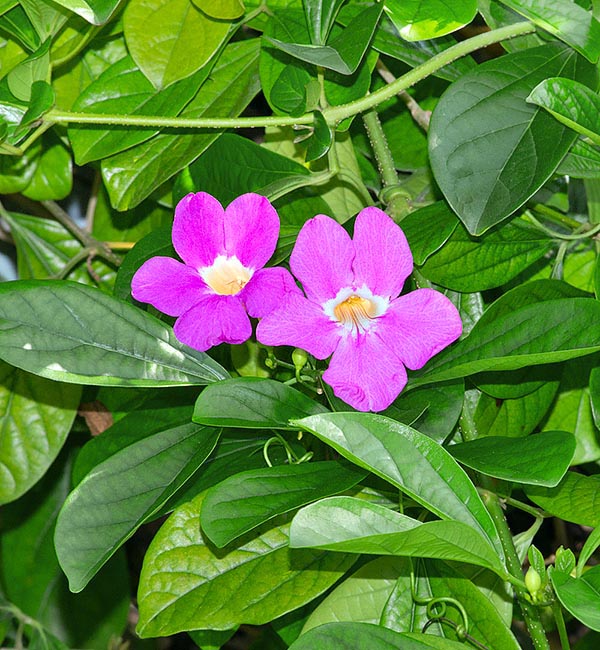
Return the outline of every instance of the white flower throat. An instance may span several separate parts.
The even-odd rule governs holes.
[[[200,275],[206,283],[216,294],[223,295],[236,295],[242,290],[252,277],[253,271],[243,266],[236,256],[228,257],[220,255],[215,258],[213,264],[209,267],[205,267],[199,270]]]
[[[355,335],[366,332],[374,326],[378,317],[384,314],[387,309],[389,299],[375,295],[364,285],[359,289],[348,287],[339,291],[335,298],[330,300],[323,304],[323,309],[330,319],[338,322],[345,332]]]

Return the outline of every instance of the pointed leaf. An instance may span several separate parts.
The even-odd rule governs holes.
[[[153,540],[144,559],[138,595],[140,615],[137,631],[140,636],[165,636],[186,630],[200,629],[229,630],[243,622],[255,625],[266,623],[308,602],[330,587],[356,561],[353,556],[304,550],[290,550],[288,544],[287,525],[274,527],[236,547],[216,553],[202,536],[200,526],[201,508],[204,494],[176,510],[163,526]]]
[[[401,37],[408,41],[418,41],[436,38],[453,32],[471,22],[477,11],[477,0],[429,0],[426,4],[419,0],[385,0],[385,10],[396,27]]]
[[[120,3],[120,0],[56,0],[58,4],[74,12],[79,15],[87,21],[95,25],[100,25],[106,23]]]
[[[47,378],[82,384],[139,386],[200,385],[228,377],[227,372],[207,355],[192,350],[177,341],[170,328],[151,316],[128,304],[85,285],[64,281],[16,281],[0,285],[0,330],[2,334],[1,358],[16,366]]]
[[[432,169],[444,196],[472,234],[479,235],[511,214],[538,190],[552,174],[574,141],[576,135],[543,111],[525,102],[532,89],[547,76],[562,76],[575,79],[593,87],[596,83],[596,69],[572,51],[555,42],[539,47],[509,54],[482,64],[450,86],[438,103],[433,113],[429,131],[429,147]]]
[[[449,450],[457,461],[470,468],[490,476],[513,482],[554,487],[559,483],[568,469],[575,450],[575,439],[572,434],[560,431],[546,431],[542,433],[524,438],[500,437],[490,436],[451,446]]]
[[[439,201],[433,204],[414,211],[407,215],[402,221],[401,227],[408,240],[415,264],[422,266],[427,259],[444,245],[455,230],[459,222],[454,212],[450,209],[445,201]]]
[[[316,45],[321,45],[325,44],[336,17],[345,0],[303,0],[304,9],[312,43]]]
[[[326,412],[327,409],[304,394],[291,387],[274,380],[248,377],[218,382],[204,390],[197,399],[193,417],[195,422],[211,426],[278,429],[296,428],[289,423],[290,418],[301,418],[309,415]]]
[[[250,530],[280,514],[285,513],[318,499],[339,493],[351,488],[363,479],[367,474],[349,465],[343,465],[334,461],[318,462],[279,466],[245,472],[237,474],[208,490],[204,503],[205,513],[202,520],[202,528],[206,535],[217,547],[221,548]]]
[[[600,631],[600,566],[595,566],[586,571],[581,577],[575,578],[558,570],[551,571],[550,576],[555,592],[562,605],[576,618],[592,630]]]
[[[292,420],[292,424],[312,433],[331,446],[345,457],[391,483],[440,517],[466,523],[479,531],[495,544],[499,544],[495,527],[472,482],[448,452],[430,438],[407,426],[379,415],[364,413],[333,413],[307,417],[300,420]]]
[[[506,572],[494,548],[481,534],[466,524],[456,521],[431,521],[423,523],[379,505],[366,502],[356,498],[340,496],[328,498],[304,507],[294,517],[290,530],[290,545],[295,548],[319,548],[334,551],[414,557],[424,557],[460,561],[484,567],[506,578]]]
[[[219,431],[202,427],[189,423],[190,409],[186,423],[172,422],[170,428],[164,429],[126,447],[98,465],[79,484],[66,500],[58,517],[55,534],[56,552],[62,568],[69,579],[70,589],[75,592],[81,591],[102,566],[125,541],[130,538],[143,522],[160,509],[167,499],[181,487],[212,451],[218,439]]]

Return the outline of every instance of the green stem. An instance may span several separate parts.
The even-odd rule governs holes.
[[[561,212],[543,204],[537,204],[531,207],[531,210],[545,217],[549,220],[566,227],[570,229],[576,229],[582,226],[582,223],[562,213]]]
[[[570,650],[570,645],[563,615],[560,603],[555,599],[552,604],[552,610],[555,620],[559,637],[561,644],[562,650]]]
[[[534,32],[536,27],[531,23],[524,21],[480,34],[457,44],[447,49],[400,77],[394,82],[365,97],[350,103],[324,109],[323,114],[328,123],[334,125],[346,118],[367,111],[431,75],[455,60],[487,46],[512,38]],[[54,123],[72,123],[106,125],[139,126],[165,128],[252,128],[272,126],[291,126],[297,124],[313,124],[313,116],[309,113],[299,117],[271,116],[258,117],[206,118],[188,119],[180,117],[135,116],[83,113],[55,110],[51,110],[44,115],[44,120]]]

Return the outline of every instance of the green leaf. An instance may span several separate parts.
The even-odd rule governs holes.
[[[600,566],[595,566],[586,571],[581,577],[575,578],[566,573],[556,570],[551,571],[550,576],[556,595],[563,606],[576,618],[592,630],[600,631]]]
[[[430,0],[426,4],[419,0],[385,0],[385,10],[398,30],[400,37],[408,41],[418,41],[435,38],[451,33],[471,22],[477,11],[477,0]]]
[[[13,501],[23,494],[43,476],[60,451],[74,421],[81,393],[81,388],[36,377],[4,363],[0,363],[0,441],[0,504]]]
[[[69,261],[83,251],[83,246],[64,226],[53,220],[16,213],[7,213],[2,216],[10,226],[17,249],[18,272],[21,279],[43,279],[61,275]],[[91,267],[96,275],[101,279],[100,287],[109,290],[114,280],[114,270],[101,260],[96,259],[91,262]],[[80,283],[96,286],[85,265],[81,264],[76,266],[69,274],[69,278]]]
[[[575,439],[572,434],[561,431],[546,431],[523,438],[501,437],[484,437],[471,441],[451,446],[449,450],[456,460],[470,468],[487,475],[512,482],[553,487],[559,483],[569,468],[575,449]]]
[[[560,175],[569,175],[578,178],[596,178],[600,177],[600,151],[592,145],[582,140],[576,140],[571,150],[563,160],[555,172]]]
[[[28,108],[21,121],[21,125],[28,125],[40,119],[46,112],[52,108],[55,102],[55,95],[54,90],[50,84],[43,80],[33,81],[31,89],[31,95]]]
[[[276,108],[285,113],[294,116],[302,115],[306,112],[315,108],[318,103],[318,91],[315,99],[313,89],[318,86],[318,82],[307,66],[292,64],[285,66],[273,84],[270,94],[270,100]]]
[[[537,505],[556,517],[582,525],[594,527],[600,525],[600,511],[598,507],[598,500],[600,493],[600,478],[593,476],[587,476],[568,471],[564,478],[556,487],[550,488],[526,486],[525,491],[529,499]]]
[[[236,474],[207,491],[204,503],[205,513],[202,520],[202,529],[207,536],[217,547],[222,548],[242,535],[280,514],[285,513],[324,497],[337,494],[353,487],[365,477],[366,473],[334,461],[317,462],[278,466]]]
[[[23,101],[29,102],[32,96],[33,86],[36,81],[44,81],[49,77],[50,63],[49,52],[50,40],[46,40],[39,48],[10,71],[7,76],[8,87],[16,98]]]
[[[3,508],[3,529],[0,538],[4,595],[27,615],[35,619],[72,648],[107,648],[112,635],[125,626],[130,600],[130,585],[125,553],[118,553],[90,585],[90,589],[81,594],[72,594],[56,557],[53,540],[56,516],[69,491],[69,474],[70,464],[65,456],[61,456],[39,483],[17,502]],[[46,650],[47,646],[37,646]],[[33,647],[33,640],[28,647]]]
[[[42,152],[29,183],[22,193],[26,197],[36,201],[65,199],[71,192],[73,187],[73,166],[71,156],[67,148],[54,132],[44,134],[42,141]]]
[[[119,0],[56,0],[58,4],[72,11],[80,16],[90,23],[96,25],[100,25],[106,23],[120,4]]]
[[[578,133],[587,137],[596,144],[600,144],[600,96],[585,85],[575,81],[558,77],[553,77],[543,81],[535,87],[527,98],[528,102],[542,107],[562,123]]]
[[[110,196],[112,205],[119,211],[133,207],[149,196],[157,187],[193,161],[213,142],[221,135],[222,130],[211,130],[205,133],[180,134],[162,133],[148,141],[102,161],[102,174]],[[258,39],[250,39],[234,43],[226,47],[212,69],[211,76],[201,87],[197,95],[180,114],[181,118],[222,117],[238,115],[258,92],[259,86],[256,70],[258,55]]]
[[[58,517],[55,534],[55,547],[60,564],[68,578],[71,591],[79,592],[123,543],[179,489],[212,452],[220,432],[189,423],[190,410],[187,415],[187,422],[172,422],[171,426],[130,445],[99,464],[78,485],[65,502]]]
[[[108,68],[80,94],[73,106],[73,110],[77,112],[104,114],[147,115],[169,117],[177,115],[193,97],[210,72],[212,65],[206,65],[196,73],[162,90],[156,90],[149,80],[144,76],[130,56],[127,56]],[[69,136],[77,163],[82,165],[91,161],[103,159],[146,141],[159,132],[159,129],[121,127],[112,124],[110,128],[101,128],[97,126],[71,125],[69,129]]]
[[[322,45],[326,43],[330,32],[335,20],[344,0],[303,0],[303,4],[307,23],[312,43],[316,45]]]
[[[307,141],[308,145],[306,151],[305,158],[307,162],[312,162],[321,158],[329,151],[334,142],[333,133],[331,128],[326,121],[324,115],[319,111],[313,111],[314,119],[312,128],[313,130],[311,135]]]
[[[435,283],[454,290],[464,292],[482,291],[505,284],[546,254],[555,245],[552,240],[538,231],[522,227],[514,223],[509,223],[478,238],[471,237],[465,227],[461,223],[441,248],[428,257],[421,270],[422,274]]]
[[[198,9],[188,0],[131,0],[127,5],[123,20],[125,37],[130,54],[144,74],[157,89],[164,88],[194,73],[207,63],[218,50],[230,32],[231,25],[228,21],[213,19]]]
[[[426,557],[466,562],[487,568],[506,578],[506,572],[494,548],[478,531],[459,521],[431,521],[423,523],[379,505],[369,503],[357,498],[340,496],[327,498],[302,508],[293,518],[290,530],[290,545],[295,548],[319,548],[334,551],[413,557]]]
[[[424,650],[459,650],[465,646],[461,643],[424,634],[401,633],[376,625],[361,622],[341,623],[334,622],[325,624],[307,632],[291,645],[289,650],[352,650],[356,648],[369,648],[369,650]]]
[[[501,0],[501,2],[541,27],[579,52],[593,63],[597,62],[600,56],[600,24],[592,15],[590,11],[569,0]]]
[[[211,426],[277,429],[292,429],[296,426],[290,423],[290,419],[327,412],[327,409],[301,392],[278,381],[253,377],[243,377],[218,382],[202,391],[196,402],[193,418],[195,422]]]
[[[206,354],[194,351],[176,340],[171,329],[156,319],[130,305],[84,285],[63,281],[17,281],[0,285],[0,329],[3,339],[0,356],[13,365],[46,378],[84,384],[141,386],[200,385],[226,378],[228,373]]]
[[[588,561],[600,545],[600,527],[596,527],[590,534],[580,552],[577,562],[577,577],[581,577],[581,576]]]
[[[600,350],[600,333],[594,326],[600,318],[600,303],[588,298],[567,298],[532,304],[494,318],[480,319],[466,338],[443,351],[427,364],[425,372],[411,384],[416,386],[435,381],[442,381],[489,370],[513,370],[527,366],[558,362],[583,356]]]
[[[270,621],[307,603],[334,584],[353,563],[356,558],[342,554],[333,554],[304,550],[290,550],[288,544],[287,525],[273,527],[239,546],[216,553],[205,541],[200,531],[201,511],[204,494],[175,510],[154,538],[146,554],[141,574],[138,595],[140,615],[137,631],[141,637],[166,636],[183,630],[200,629],[227,630],[243,623],[259,625]]]
[[[232,20],[241,17],[244,13],[245,9],[243,0],[193,0],[195,5],[210,17],[223,20]]]
[[[495,544],[498,543],[495,527],[472,482],[448,452],[430,438],[407,426],[385,417],[366,413],[329,413],[291,421],[293,425],[311,432],[349,460],[381,477],[442,518],[460,521],[476,529]]]
[[[555,42],[535,48],[509,54],[482,64],[456,82],[445,92],[433,112],[429,132],[429,149],[433,173],[446,199],[472,234],[479,235],[514,212],[541,187],[552,174],[574,141],[575,135],[545,112],[524,102],[532,89],[545,78],[558,75],[576,79],[591,86],[596,84],[596,69],[568,49]]]
[[[345,75],[350,75],[356,71],[369,45],[383,9],[383,4],[378,3],[365,9],[353,19],[341,33],[330,41],[328,45],[317,45],[297,43],[288,43],[269,36],[265,37],[270,44],[292,56],[306,62],[332,70]]]
[[[189,179],[196,191],[200,190],[210,193],[226,205],[239,195],[248,192],[255,192],[265,196],[280,195],[288,185],[293,190],[304,183],[309,184],[312,176],[307,168],[285,156],[275,153],[247,139],[234,134],[226,133],[210,146],[189,168]]]

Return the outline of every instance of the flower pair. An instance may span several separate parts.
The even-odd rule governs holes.
[[[205,192],[187,195],[176,207],[172,242],[183,263],[167,257],[150,258],[136,273],[132,282],[133,297],[177,318],[174,328],[177,338],[194,349],[205,350],[221,342],[240,343],[252,336],[248,315],[261,319],[256,329],[257,340],[269,346],[287,345],[302,348],[318,359],[332,357],[322,379],[331,385],[336,395],[358,410],[380,411],[389,406],[407,383],[406,368],[417,369],[461,335],[462,327],[457,309],[444,295],[431,289],[420,289],[398,297],[413,267],[412,255],[402,230],[382,211],[373,207],[363,209],[356,218],[353,240],[339,223],[322,214],[307,221],[299,234],[290,259],[290,270],[303,285],[304,295],[288,271],[279,267],[263,268],[275,250],[279,231],[279,216],[265,197],[248,193],[237,198],[224,210],[218,201]]]

